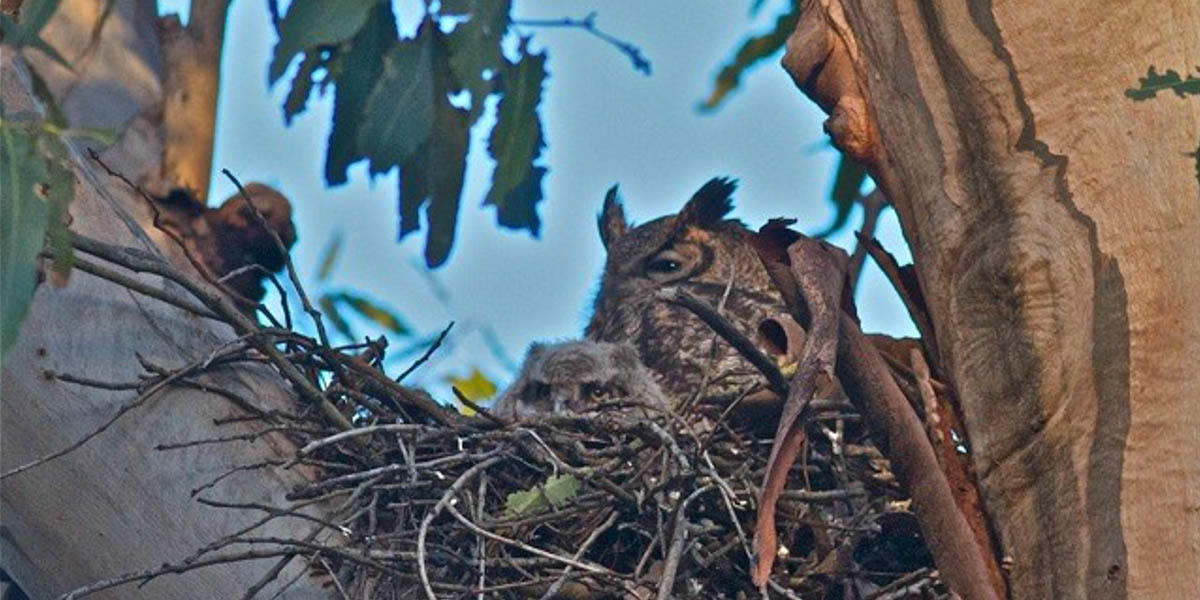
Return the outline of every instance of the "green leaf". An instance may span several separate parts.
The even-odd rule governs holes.
[[[430,136],[434,118],[434,107],[438,100],[435,96],[432,56],[434,49],[435,26],[422,26],[416,39],[400,41],[393,45],[384,58],[382,75],[367,101],[358,134],[358,147],[370,159],[370,174],[384,173],[408,159]]]
[[[286,14],[279,23],[279,40],[275,47],[273,58],[269,66],[268,81],[273,84],[283,75],[291,61],[292,57],[301,52],[319,47],[336,45],[355,36],[367,21],[368,14],[375,5],[379,4],[379,0],[293,0]]]
[[[358,133],[367,100],[383,70],[383,56],[396,41],[397,33],[394,16],[390,3],[384,2],[379,4],[372,10],[366,23],[352,39],[338,49],[336,61],[347,68],[330,66],[336,73],[332,127],[327,148],[324,176],[327,184],[331,186],[347,183],[346,169],[352,164],[366,156],[358,147]]]
[[[577,496],[581,483],[572,475],[559,475],[548,478],[545,484],[528,490],[510,493],[506,499],[506,513],[509,517],[535,513],[550,506],[558,507]]]
[[[840,157],[830,198],[835,207],[834,221],[824,230],[811,237],[824,238],[838,231],[846,224],[854,206],[860,196],[861,189],[867,177],[867,171],[863,166],[843,154]]]
[[[28,0],[20,6],[20,23],[15,21],[7,15],[0,15],[0,29],[4,34],[4,43],[18,48],[24,46],[36,48],[67,69],[73,71],[72,66],[60,53],[41,38],[39,33],[59,7],[60,0]]]
[[[343,237],[341,233],[337,231],[332,237],[324,252],[320,261],[316,278],[318,282],[326,280],[330,275],[340,253],[343,242]]]
[[[318,298],[318,304],[323,315],[329,319],[330,323],[336,331],[349,340],[355,340],[356,337],[349,324],[339,311],[336,301],[336,296],[331,294],[325,294]]]
[[[60,0],[25,0],[20,6],[20,16],[21,24],[28,29],[28,31],[35,35],[40,32],[57,10],[60,4]]]
[[[35,69],[31,68],[27,70],[30,75],[32,90],[37,98],[45,105],[47,121],[55,126],[62,128],[66,128],[70,125],[45,81]]]
[[[1186,79],[1182,78],[1178,72],[1169,69],[1163,74],[1159,74],[1153,65],[1148,70],[1146,77],[1138,79],[1139,83],[1139,88],[1130,88],[1125,91],[1125,95],[1135,101],[1143,101],[1155,97],[1159,91],[1171,90],[1178,96],[1182,98],[1188,95],[1200,95],[1200,77],[1189,73]]]
[[[310,50],[305,52],[303,58],[295,75],[292,80],[291,86],[283,105],[285,124],[290,126],[293,117],[305,110],[313,88],[313,73],[322,65],[321,52],[317,50]]]
[[[462,16],[471,13],[477,9],[480,4],[487,4],[492,0],[441,0],[440,5],[439,14],[451,16]]]
[[[778,17],[772,30],[764,34],[747,38],[736,53],[733,61],[723,67],[717,76],[710,96],[699,104],[700,111],[710,111],[716,109],[727,96],[731,92],[739,85],[742,75],[750,68],[773,55],[782,49],[788,37],[794,30],[800,14],[799,3],[794,2],[789,10]]]
[[[75,194],[75,183],[72,171],[62,163],[62,158],[66,156],[66,149],[57,138],[43,137],[39,146],[43,148],[43,153],[50,157],[48,161],[49,180],[48,185],[39,186],[49,207],[46,242],[54,252],[54,259],[50,266],[51,281],[57,286],[65,285],[74,263],[74,256],[72,244],[73,235],[68,226],[69,220],[68,210]]]
[[[555,507],[562,506],[577,495],[580,487],[580,482],[574,477],[570,475],[558,475],[549,478],[543,488],[543,492],[551,505]]]
[[[400,167],[400,238],[419,229],[418,210],[425,205],[428,228],[425,251],[426,264],[432,268],[444,263],[453,244],[469,139],[470,124],[468,111],[454,107],[447,98],[457,88],[449,70],[444,35],[430,22],[422,26],[431,36],[434,112],[433,133]]]
[[[469,91],[471,98],[471,123],[475,122],[483,111],[486,96],[492,93],[497,76],[504,63],[501,42],[508,28],[511,0],[485,0],[470,7],[470,18],[465,22],[458,24],[448,37],[448,43],[451,53],[450,66],[459,82]],[[466,9],[468,3],[462,2],[463,6],[449,6],[452,11]],[[485,70],[491,72],[490,79],[484,77]],[[443,12],[447,11],[447,2],[442,2]],[[445,14],[465,14],[465,12],[450,12]]]
[[[497,121],[489,139],[488,151],[496,161],[491,188],[483,204],[496,206],[498,223],[506,227],[527,229],[536,236],[541,225],[534,205],[542,199],[541,180],[546,170],[533,165],[545,146],[538,109],[546,76],[546,54],[529,54],[522,43],[520,60],[515,64],[506,64],[502,75],[501,88],[503,95],[499,103]]]
[[[53,173],[51,163],[38,149],[38,134],[27,129],[3,126],[0,130],[0,183],[2,191],[0,198],[0,357],[13,346],[29,307],[37,284],[38,254],[42,249],[51,213],[50,205],[38,195],[47,196],[44,185],[51,188],[64,187],[64,181],[54,179],[62,175]]]
[[[411,331],[394,312],[379,306],[373,301],[362,296],[346,292],[339,292],[325,295],[335,303],[346,305],[364,318],[395,334],[404,336],[409,335]]]

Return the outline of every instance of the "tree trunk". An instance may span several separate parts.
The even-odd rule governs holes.
[[[209,508],[196,503],[192,495],[224,501],[282,505],[284,496],[302,477],[296,471],[270,467],[235,473],[197,494],[192,492],[231,468],[295,455],[283,437],[262,436],[256,443],[235,442],[159,451],[155,445],[247,433],[249,426],[214,424],[214,419],[243,414],[222,396],[170,385],[76,450],[4,480],[0,490],[2,567],[35,599],[51,598],[93,581],[181,560],[199,548],[262,517],[260,513]],[[66,374],[109,383],[137,382],[139,356],[171,369],[205,357],[235,337],[229,328],[75,270],[64,288],[40,285],[17,344],[4,359],[0,460],[4,472],[65,447],[88,435],[137,395],[135,391],[103,391],[63,381],[52,374]],[[154,3],[119,0],[104,27],[98,44],[89,48],[90,34],[106,3],[66,1],[42,35],[74,64],[74,73],[27,51],[74,127],[106,127],[122,136],[101,154],[106,163],[138,182],[161,174],[164,135],[161,122],[164,69],[158,44]],[[77,196],[71,207],[72,229],[84,235],[157,253],[146,203],[73,148]],[[239,598],[280,560],[273,559],[224,564],[189,573],[162,577],[141,588],[125,586],[96,595],[107,598]],[[200,383],[233,391],[265,410],[291,408],[293,394],[273,370],[240,366],[197,377]],[[3,48],[0,90],[7,117],[40,111],[23,58]],[[294,519],[270,522],[257,534],[302,539],[313,525]],[[303,576],[284,598],[323,598],[329,595]],[[178,287],[153,276],[135,277],[174,296],[184,295]],[[268,596],[302,568],[298,559],[263,594]]]
[[[838,144],[867,165],[899,212],[936,334],[935,366],[956,390],[985,507],[1008,566],[1011,598],[1178,598],[1200,588],[1200,258],[1200,189],[1195,152],[1200,141],[1200,99],[1166,92],[1138,103],[1123,93],[1154,68],[1192,71],[1200,58],[1200,4],[1190,0],[1149,3],[1113,1],[1082,4],[1057,0],[1038,2],[813,0],[789,42],[783,64],[801,88],[832,114],[827,126]]]

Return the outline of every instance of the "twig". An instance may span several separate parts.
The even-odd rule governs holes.
[[[428,360],[441,345],[456,322],[451,321],[441,332],[438,336],[424,353],[397,377],[395,379],[396,383],[401,383],[407,376]]]
[[[463,486],[478,474],[490,467],[499,461],[499,457],[493,457],[476,464],[465,471],[455,481],[444,493],[437,503],[425,516],[420,525],[417,542],[417,561],[420,580],[428,600],[438,600],[430,582],[426,560],[426,543],[429,527],[432,522],[449,504]]]
[[[226,297],[208,290],[179,271],[160,257],[137,249],[116,246],[77,234],[72,239],[73,247],[81,251],[137,272],[147,272],[167,278],[179,284],[211,310],[219,315],[241,335],[263,333],[258,325],[233,305]],[[342,429],[353,429],[352,425],[294,365],[266,340],[260,339],[260,335],[253,335],[250,339],[257,349],[269,358],[279,371],[297,390],[305,400],[318,406],[324,415],[336,426]]]
[[[471,400],[456,387],[458,386],[452,386],[452,391],[460,402],[481,416],[494,423],[502,427],[507,426],[508,422],[494,415],[488,410]]]
[[[858,241],[850,259],[848,270],[849,283],[851,294],[856,290],[867,252],[867,244],[863,240],[873,240],[878,218],[882,211],[887,205],[887,200],[880,189],[878,187],[866,196],[860,199],[864,212],[862,227],[857,235]]]
[[[119,285],[128,289],[159,300],[176,307],[208,319],[221,320],[219,316],[204,307],[174,296],[161,289],[149,285],[139,280],[80,257],[76,256],[73,263],[73,267],[97,277]],[[48,247],[44,253],[47,257],[52,258],[56,256],[53,250]]]
[[[222,168],[222,172],[236,187],[246,206],[257,223],[275,244],[277,250],[285,260],[286,271],[301,301],[303,308],[311,317],[316,327],[322,346],[328,348],[330,345],[320,312],[313,307],[297,274],[288,248],[283,244],[277,232],[272,229],[265,218],[254,204],[240,181],[227,169]],[[339,370],[335,364],[335,372]]]
[[[519,26],[538,27],[554,27],[577,28],[582,30],[613,46],[629,57],[633,64],[634,68],[647,76],[651,74],[651,64],[642,54],[640,49],[634,45],[602,31],[596,27],[595,23],[597,12],[592,12],[580,19],[574,19],[567,17],[556,19],[513,19],[512,23]]]
[[[165,564],[158,568],[120,575],[116,577],[95,582],[71,591],[61,596],[59,600],[72,600],[93,594],[100,591],[136,581],[141,581],[145,583],[162,575],[183,573],[209,566],[263,559],[295,554],[297,550],[290,548],[268,550],[250,550],[233,554],[217,556],[187,564]]]
[[[885,249],[877,240],[859,237],[859,243],[863,245],[897,292],[916,327],[935,373],[941,373],[938,363],[939,353],[936,335],[925,304],[923,293],[915,279],[911,279],[911,284],[907,282],[895,257]]]
[[[340,432],[330,436],[309,442],[296,453],[300,456],[305,456],[322,447],[355,437],[371,435],[382,432],[418,432],[430,430],[427,426],[412,424],[381,424],[356,428]]]
[[[603,532],[607,531],[615,522],[618,516],[616,512],[610,511],[609,515],[600,526],[596,527],[581,544],[579,548],[573,556],[573,560],[579,561],[595,542]],[[555,598],[562,586],[568,579],[572,573],[573,565],[569,565],[564,568],[562,573],[539,599],[542,600],[548,600]]]
[[[759,350],[747,336],[737,329],[708,304],[683,290],[675,288],[668,288],[656,293],[659,299],[679,305],[689,310],[704,322],[736,349],[757,369],[766,377],[769,386],[773,392],[782,397],[787,395],[788,383],[774,362]]]
[[[280,302],[284,315],[284,328],[290,330],[293,325],[288,297],[276,274],[266,269],[262,264],[252,263],[233,270],[220,277],[219,281],[223,283],[239,275],[253,271],[258,273],[272,282],[280,298]],[[265,314],[273,323],[277,322],[265,305],[260,303],[258,309]]]
[[[694,491],[681,502],[676,512],[673,527],[672,538],[663,568],[657,595],[657,600],[670,600],[680,560],[682,556],[690,524],[687,519],[686,512],[691,503],[701,495],[715,488],[714,484],[708,484]]]
[[[76,441],[64,448],[50,453],[0,474],[0,481],[7,478],[70,453],[105,431],[125,414],[145,402],[178,379],[203,366],[208,359],[206,358],[190,363],[170,376],[164,377],[133,399],[123,405],[108,419]],[[240,343],[239,339],[234,343]]]
[[[465,517],[451,505],[447,504],[443,508],[461,523],[473,532],[493,540],[554,561],[586,571],[590,573],[619,578],[618,574],[604,567],[589,562],[585,562],[558,555],[510,538],[485,530]]]

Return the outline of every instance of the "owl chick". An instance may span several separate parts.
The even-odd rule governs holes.
[[[651,373],[642,363],[635,347],[627,343],[613,343],[579,340],[551,344],[535,343],[530,346],[519,375],[496,403],[494,411],[498,416],[511,419],[546,413],[582,412],[613,399],[628,399],[655,406],[668,407],[668,402]]]

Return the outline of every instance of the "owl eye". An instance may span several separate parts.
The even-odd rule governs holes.
[[[584,396],[592,400],[601,400],[608,396],[608,390],[602,385],[592,382],[585,382],[582,386],[582,391]]]
[[[647,272],[653,273],[668,274],[676,272],[682,268],[682,264],[678,261],[671,258],[658,258],[648,263],[646,267]]]
[[[533,403],[540,405],[549,404],[551,393],[551,387],[548,383],[542,382],[535,382],[533,385],[531,390]]]
[[[648,278],[660,281],[669,281],[685,276],[695,262],[687,251],[688,247],[674,247],[662,251],[647,259],[643,267],[645,274]]]

